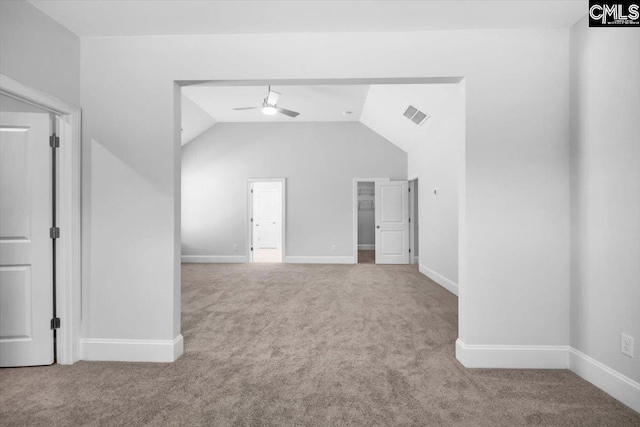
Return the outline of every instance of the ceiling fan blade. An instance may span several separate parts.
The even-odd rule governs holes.
[[[281,94],[277,92],[270,90],[267,98],[267,104],[275,106],[277,103],[279,99]]]
[[[243,110],[260,109],[263,107],[261,106],[255,106],[253,107],[244,107],[234,108],[232,109],[238,111]]]
[[[286,115],[293,118],[297,117],[300,113],[293,111],[285,109],[278,107],[276,107],[277,111],[282,114]]]

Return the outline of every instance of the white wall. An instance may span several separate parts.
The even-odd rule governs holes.
[[[569,269],[568,89],[568,30],[478,30],[399,33],[236,35],[83,39],[81,68],[84,154],[83,172],[92,192],[83,200],[90,240],[83,250],[92,258],[85,287],[85,337],[173,338],[179,326],[179,246],[174,244],[179,233],[180,169],[180,136],[174,132],[179,109],[179,93],[174,86],[174,80],[231,79],[314,79],[323,78],[464,77],[466,108],[465,190],[461,193],[460,264],[460,339],[470,344],[568,345]]]
[[[637,31],[623,28],[589,28],[585,17],[571,29],[571,226],[572,259],[571,282],[571,346],[635,381],[640,382],[640,138],[638,131],[640,119],[640,38]],[[635,338],[635,358],[630,358],[620,353],[620,335],[623,331]]]
[[[404,145],[409,148],[409,177],[419,177],[418,197],[420,232],[419,239],[421,271],[438,282],[444,281],[455,288],[458,283],[459,229],[459,196],[460,176],[463,158],[465,118],[464,85],[449,84],[445,85],[418,86],[414,89],[407,87],[404,94],[394,92],[395,96],[403,96],[413,105],[431,117],[420,126],[403,117],[399,121],[403,128],[386,126],[381,129],[382,134],[396,134],[405,141]],[[434,190],[438,190],[438,195],[434,195]]]
[[[79,105],[80,97],[80,41],[78,37],[35,7],[23,0],[0,1],[0,72],[13,78],[71,103]]]
[[[369,208],[369,203],[366,203],[366,207],[363,207],[363,210],[358,210],[358,245],[375,245],[375,207],[373,202],[371,210],[364,210]],[[358,189],[367,189],[364,191],[375,191],[375,182],[358,182]],[[384,178],[384,176],[374,176],[380,178]],[[404,179],[404,174],[402,177],[397,179]],[[368,196],[366,200],[371,199]],[[362,153],[362,155],[366,155],[366,153]]]
[[[402,179],[406,176],[407,154],[359,122],[317,122],[279,123],[219,123],[182,148],[182,255],[235,256],[247,254],[246,191],[248,178],[286,178],[287,203],[286,210],[286,256],[353,256],[353,177],[387,177],[393,179]],[[237,244],[238,250],[232,248]]]

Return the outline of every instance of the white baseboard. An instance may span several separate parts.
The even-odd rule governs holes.
[[[459,339],[456,342],[456,357],[466,368],[496,368],[519,369],[567,369],[569,365],[569,346],[530,346],[508,345],[474,345],[466,344]]]
[[[430,269],[423,264],[419,264],[419,271],[426,276],[452,293],[457,296],[458,294],[458,285],[452,281],[436,272]]]
[[[284,261],[285,263],[300,264],[355,264],[355,259],[351,256],[286,256]]]
[[[640,412],[640,383],[633,380],[574,348],[570,348],[569,361],[569,369],[584,379],[590,382],[610,395],[633,409],[637,412]]]
[[[358,250],[375,250],[375,244],[358,244]]]
[[[249,262],[248,257],[243,255],[233,256],[217,256],[209,255],[203,256],[187,255],[183,255],[180,260],[184,263],[244,263]]]
[[[184,349],[184,344],[182,335],[180,335],[173,340],[139,340],[117,339],[80,339],[80,352],[82,360],[97,361],[149,362],[173,362],[179,358],[183,353]]]
[[[640,413],[640,383],[639,383],[572,347],[568,346],[528,346],[506,345],[469,345],[457,338],[456,345],[456,357],[466,368],[495,368],[518,369],[569,369],[578,375],[634,410]]]

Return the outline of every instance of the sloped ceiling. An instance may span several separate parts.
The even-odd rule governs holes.
[[[460,101],[460,86],[453,84],[427,84],[423,85],[371,85],[360,121],[368,127],[408,153],[418,145],[428,139],[430,130],[436,121],[445,120],[453,114]],[[403,115],[409,104],[430,116],[422,125],[418,125]]]
[[[181,142],[183,146],[216,124],[216,120],[211,115],[206,112],[195,103],[183,94],[181,98],[181,129]]]
[[[194,86],[183,87],[183,145],[218,122],[244,122],[359,121],[407,153],[429,138],[429,132],[436,122],[452,115],[461,98],[461,87],[456,84],[393,84],[386,85],[283,86],[271,87],[282,94],[277,106],[301,112],[299,117],[293,118],[282,115],[269,116],[262,114],[260,110],[234,111],[234,107],[259,105],[267,93],[267,87],[255,86],[200,87]],[[417,125],[402,114],[411,104],[431,117],[421,125]],[[352,111],[345,116],[344,111]]]

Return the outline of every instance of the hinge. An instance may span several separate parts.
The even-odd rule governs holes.
[[[408,188],[408,192],[412,191],[410,190],[412,189]]]
[[[409,247],[409,253],[411,253],[411,249]]]
[[[55,133],[54,134],[50,136],[50,147],[55,148],[59,148],[60,142],[60,140],[58,136],[57,137]]]
[[[51,318],[51,329],[59,329],[61,324],[60,318],[55,317],[57,318]]]
[[[253,195],[253,189],[250,190]]]
[[[251,247],[250,250],[253,251],[253,247]]]
[[[251,218],[251,222],[253,223],[253,218]]]
[[[409,224],[411,222],[411,218],[409,218]]]
[[[60,237],[60,228],[58,227],[51,227],[50,230],[50,238],[52,239],[56,239]]]

